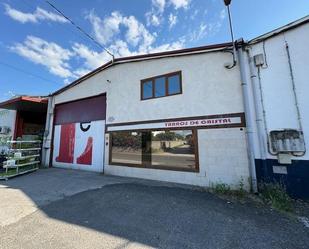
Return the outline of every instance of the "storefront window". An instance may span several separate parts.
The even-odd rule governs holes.
[[[141,165],[142,161],[142,138],[141,133],[137,132],[114,132],[112,135],[111,158],[111,162],[117,164],[126,164]]]
[[[196,135],[194,130],[162,130],[158,131],[152,130],[153,131],[133,132],[112,132],[111,137],[112,141],[111,146],[111,154],[110,163],[115,165],[119,164],[123,165],[172,170],[193,171],[198,171],[196,140]]]
[[[152,167],[165,168],[177,168],[187,170],[195,170],[195,151],[192,130],[176,130],[174,131],[152,131],[151,152],[152,150]]]

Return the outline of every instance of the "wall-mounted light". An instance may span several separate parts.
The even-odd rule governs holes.
[[[233,28],[232,23],[230,10],[229,5],[231,4],[231,0],[224,0],[224,3],[227,8],[229,21],[229,26],[230,30],[231,38],[233,45],[233,60],[232,64],[228,63],[225,64],[225,66],[228,70],[229,69],[233,68],[236,64],[236,48],[234,40]]]

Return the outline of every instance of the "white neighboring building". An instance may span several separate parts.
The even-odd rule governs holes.
[[[282,182],[287,188],[288,192],[297,197],[309,198],[309,109],[309,67],[308,63],[309,51],[307,47],[309,43],[309,16],[301,19],[266,34],[251,40],[246,48],[250,55],[250,60],[247,60],[247,80],[250,81],[249,66],[251,62],[251,71],[253,91],[256,96],[255,102],[256,108],[252,107],[256,113],[257,132],[260,137],[260,152],[257,145],[255,150],[257,176],[259,180]],[[279,137],[280,151],[274,151],[271,137],[270,136],[272,131],[276,132]],[[303,140],[297,136],[303,132]]]
[[[5,141],[6,141],[12,137],[15,129],[16,111],[4,109],[0,109],[0,153],[7,150],[7,146],[5,145]]]

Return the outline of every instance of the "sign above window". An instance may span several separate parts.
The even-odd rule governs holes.
[[[159,129],[186,129],[195,128],[200,129],[223,128],[240,128],[245,127],[245,120],[244,113],[233,113],[229,114],[223,114],[206,116],[192,117],[171,119],[159,120],[151,120],[147,121],[133,122],[113,124],[107,124],[107,131],[132,130],[136,130]]]
[[[231,117],[229,118],[220,118],[202,119],[188,120],[172,122],[165,122],[165,127],[191,127],[202,126],[200,127],[207,126],[223,126],[229,124],[240,124],[241,122],[241,118],[239,117]]]
[[[170,74],[161,75],[145,79],[141,81],[141,100],[145,100],[150,99],[157,98],[174,95],[181,94],[182,92],[182,82],[181,73],[179,70],[178,72],[168,73]]]

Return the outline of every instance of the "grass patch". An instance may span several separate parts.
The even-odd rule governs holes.
[[[276,183],[264,183],[260,184],[260,191],[263,201],[269,204],[274,208],[280,211],[291,212],[293,209],[292,200],[287,193],[284,186],[282,184]]]
[[[244,190],[244,186],[243,179],[240,180],[240,181],[237,189],[231,189],[231,187],[227,184],[223,183],[219,183],[213,184],[211,188],[213,191],[215,193],[220,195],[237,197],[238,198],[244,198],[246,195],[246,191]]]
[[[212,188],[215,193],[224,195],[231,194],[231,190],[229,185],[222,183],[216,183],[218,184],[214,184],[212,187]]]

